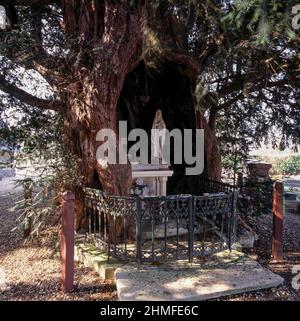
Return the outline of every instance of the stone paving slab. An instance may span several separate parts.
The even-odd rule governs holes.
[[[205,300],[230,295],[251,291],[259,290],[278,286],[283,283],[283,278],[262,267],[259,263],[243,256],[243,260],[221,264],[218,262],[207,264],[187,266],[178,265],[153,267],[149,266],[144,266],[139,269],[133,266],[126,266],[118,268],[115,273],[115,277],[119,300],[124,301],[137,301],[141,300],[150,301],[154,300],[163,301]]]
[[[108,257],[106,253],[102,251],[97,247],[93,245],[89,244],[80,243],[76,242],[74,249],[74,257],[75,261],[81,261],[85,266],[90,268],[97,272],[101,278],[108,280],[114,280],[114,276],[116,268],[121,266],[121,263],[117,259],[113,258],[108,259]]]

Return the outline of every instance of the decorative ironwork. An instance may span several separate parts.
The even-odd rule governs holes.
[[[206,196],[180,195],[158,196],[150,196],[142,197],[138,196],[126,197],[108,195],[98,190],[85,188],[85,205],[86,217],[89,223],[87,237],[106,250],[109,256],[113,256],[127,261],[136,260],[140,263],[145,262],[155,262],[173,259],[190,259],[206,256],[231,247],[235,233],[235,214],[237,191],[223,192]]]
[[[227,193],[238,191],[238,186],[232,185],[217,181],[208,179],[206,178],[200,178],[201,184],[200,183],[201,189],[200,193],[202,194],[205,193],[218,193],[222,192]]]

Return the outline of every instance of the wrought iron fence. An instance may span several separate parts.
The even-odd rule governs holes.
[[[237,196],[237,192],[222,193],[205,196],[179,195],[138,197],[140,196],[128,197],[114,196],[108,195],[99,190],[85,188],[85,212],[88,223],[87,237],[99,246],[103,247],[107,252],[109,256],[113,256],[126,261],[136,260],[140,263],[145,262],[155,262],[176,259],[187,259],[200,258],[231,247],[235,233],[235,212]]]
[[[238,186],[234,185],[232,185],[218,181],[213,180],[205,178],[200,178],[200,183],[201,181],[200,187],[201,185],[201,190],[200,192],[201,194],[206,193],[216,193],[223,192],[228,193],[232,192],[237,191],[239,190]]]

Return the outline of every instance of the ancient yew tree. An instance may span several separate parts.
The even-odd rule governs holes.
[[[297,55],[297,37],[292,33],[289,21],[282,23],[294,1],[287,1],[285,5],[276,5],[276,1],[271,1],[267,7],[260,1],[253,1],[247,6],[242,8],[239,0],[236,5],[230,1],[169,1],[75,0],[16,0],[10,1],[0,0],[0,5],[5,6],[7,19],[6,30],[0,31],[1,42],[0,49],[0,89],[3,93],[1,106],[17,104],[31,120],[25,117],[28,126],[45,129],[54,119],[58,129],[57,140],[62,133],[65,152],[77,159],[75,192],[77,196],[77,211],[81,212],[80,186],[96,187],[108,192],[123,195],[129,193],[131,184],[131,165],[99,164],[96,159],[96,151],[99,144],[96,140],[96,133],[103,128],[110,128],[117,132],[118,120],[127,120],[130,128],[142,128],[150,131],[155,114],[160,109],[168,129],[205,128],[205,176],[218,181],[221,177],[221,159],[217,136],[218,121],[223,117],[230,117],[230,107],[248,115],[248,110],[266,99],[272,106],[274,114],[282,96],[290,100],[290,106],[284,112],[287,119],[298,119],[292,124],[299,124],[299,113],[294,112],[297,102],[297,74],[299,59]],[[174,166],[175,172],[169,187],[172,192],[197,193],[198,177],[184,177],[184,166]],[[38,88],[37,79],[42,79],[46,84],[43,92]],[[271,30],[267,24],[274,24]],[[285,138],[290,137],[285,130]],[[31,116],[37,120],[32,122]],[[22,77],[27,72],[27,78]]]

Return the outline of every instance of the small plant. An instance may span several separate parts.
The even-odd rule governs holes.
[[[39,236],[41,231],[50,226],[57,224],[60,219],[60,201],[61,193],[68,189],[73,190],[76,183],[78,185],[78,164],[76,160],[69,155],[65,154],[62,146],[53,144],[49,146],[47,153],[48,158],[42,157],[34,153],[25,152],[18,160],[22,164],[31,161],[30,165],[36,174],[31,177],[29,176],[21,180],[16,184],[23,186],[23,194],[21,198],[15,205],[13,209],[19,211],[20,214],[16,221],[16,226],[13,230],[18,230],[22,232],[26,240],[29,241]]]

